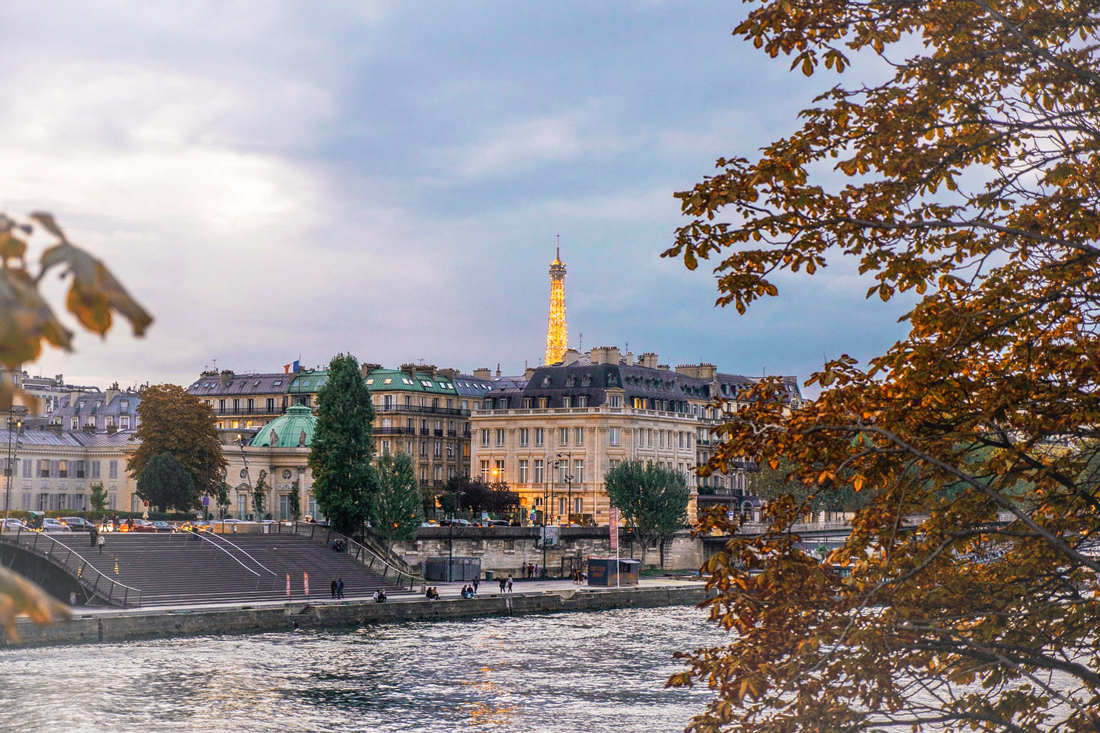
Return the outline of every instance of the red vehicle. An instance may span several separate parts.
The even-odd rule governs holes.
[[[136,532],[147,532],[154,533],[158,530],[153,523],[144,519],[133,519],[133,527],[131,531]]]

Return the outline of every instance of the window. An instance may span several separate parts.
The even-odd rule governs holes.
[[[637,447],[644,447],[644,435],[645,431],[640,429],[636,429],[637,443]]]
[[[540,397],[538,400],[539,409],[546,409],[548,402],[548,398],[544,397]]]
[[[71,430],[75,431],[79,429],[79,418],[74,416],[71,420]]]
[[[563,446],[567,446],[569,443],[569,428],[559,428],[559,434],[558,439],[559,445]]]
[[[504,480],[504,460],[496,460],[493,473],[493,481],[495,482]]]
[[[574,482],[579,484],[584,482],[584,460],[574,460],[573,469],[573,476]]]
[[[518,484],[526,484],[528,481],[528,460],[524,459],[520,459],[518,463]]]
[[[480,430],[481,436],[481,447],[488,447],[490,444],[490,433],[489,429],[484,429],[484,428]]]
[[[573,513],[578,515],[583,513],[583,500],[582,496],[574,499]]]
[[[496,446],[503,446],[505,441],[505,429],[499,427],[496,431]]]
[[[74,461],[74,474],[75,478],[81,479],[85,478],[85,460]]]
[[[584,395],[576,397],[576,407],[588,407],[588,397]]]
[[[534,405],[534,398],[528,397],[523,397],[523,409],[532,409]]]
[[[389,441],[381,441],[381,451],[383,455],[388,455],[390,451],[390,445]]]
[[[406,441],[405,446],[405,453],[411,456],[413,453],[413,445],[414,445],[413,441]]]
[[[22,476],[30,478],[33,474],[33,463],[32,459],[23,459],[23,465]]]
[[[420,456],[425,457],[427,456],[427,441],[420,441]]]
[[[128,430],[130,427],[130,418],[127,414],[120,417],[120,430]]]
[[[572,407],[572,397],[568,396],[564,396],[562,399],[562,405],[564,408],[568,408]]]
[[[609,398],[609,406],[612,408],[621,408],[622,404],[622,397],[619,395],[611,395]]]
[[[265,403],[265,412],[270,413],[275,412],[275,398],[266,398]]]
[[[533,462],[533,483],[540,483],[544,482],[543,473],[544,464],[542,459],[535,459]]]
[[[118,479],[118,460],[110,460],[109,463],[109,472],[108,479]]]
[[[580,446],[584,445],[584,428],[579,427],[574,429],[574,441],[576,445]]]
[[[433,480],[437,483],[441,482],[442,478],[442,466],[437,465],[433,467]]]
[[[685,448],[685,433],[681,430],[678,434],[678,448]]]
[[[440,441],[433,441],[433,457],[437,458],[441,457],[441,445]]]
[[[481,460],[480,463],[481,472],[481,476],[482,480],[487,482],[489,479],[489,460]]]
[[[544,440],[544,428],[536,428],[534,431],[534,444],[537,448],[543,446]]]
[[[528,446],[529,436],[529,428],[521,428],[519,431],[519,443],[522,448]]]
[[[612,446],[620,446],[620,428],[616,427],[609,427],[609,444]]]
[[[447,455],[447,459],[454,459],[455,455],[455,447],[453,443],[448,443],[446,447]]]
[[[37,477],[50,478],[50,461],[47,459],[40,459],[38,463],[37,472]]]

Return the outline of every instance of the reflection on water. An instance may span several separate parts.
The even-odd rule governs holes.
[[[722,636],[703,623],[703,613],[691,607],[480,619],[475,621],[371,626],[348,632],[319,631],[0,651],[0,730],[61,731],[449,731],[680,731],[706,703],[707,691],[663,690],[664,679],[679,668],[671,653],[721,643]]]

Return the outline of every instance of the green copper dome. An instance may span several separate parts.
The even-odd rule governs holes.
[[[269,447],[284,448],[309,447],[312,440],[317,419],[312,414],[310,408],[297,404],[287,409],[286,413],[267,424],[260,430],[250,443],[250,447]]]

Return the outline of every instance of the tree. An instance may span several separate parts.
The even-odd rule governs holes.
[[[265,483],[265,478],[261,474],[252,490],[251,495],[251,505],[258,520],[263,518],[264,511],[267,492],[267,487]]]
[[[508,483],[500,481],[489,483],[478,477],[471,478],[467,475],[460,475],[448,482],[447,486],[450,496],[445,500],[458,508],[464,508],[476,512],[505,513],[520,505],[520,496],[510,489]]]
[[[136,494],[152,506],[164,511],[171,507],[179,511],[187,511],[199,506],[199,496],[191,476],[187,469],[168,452],[164,452],[153,457],[142,471],[138,478]]]
[[[363,526],[369,517],[372,498],[376,490],[377,482],[372,465],[373,447],[371,428],[374,411],[369,391],[362,379],[356,357],[341,354],[331,360],[326,381],[317,394],[317,421],[308,462],[314,475],[313,492],[321,512],[340,533],[351,534]]]
[[[12,370],[39,357],[43,340],[71,352],[72,333],[59,321],[48,303],[38,291],[38,285],[52,268],[60,269],[62,278],[71,278],[65,306],[86,329],[102,336],[112,327],[112,313],[119,313],[130,321],[136,336],[142,336],[153,318],[133,300],[100,260],[71,243],[50,213],[31,213],[28,222],[20,222],[0,212],[0,256],[4,265],[0,272],[0,364]],[[14,618],[24,613],[37,623],[50,623],[55,618],[68,616],[67,607],[48,597],[38,586],[0,566],[0,623],[11,638],[18,639]],[[35,225],[29,222],[37,223],[45,233],[56,240],[42,252],[36,273],[31,272],[26,237],[34,233]],[[33,398],[19,390],[0,385],[0,408],[6,409],[18,401],[28,404]]]
[[[134,437],[141,443],[127,461],[127,472],[136,479],[155,456],[167,452],[187,470],[191,477],[198,495],[216,494],[222,482],[222,472],[228,464],[224,457],[216,429],[212,409],[205,402],[176,385],[163,384],[149,387],[143,391],[137,410],[140,420]]]
[[[627,461],[614,465],[605,476],[605,488],[612,506],[618,508],[624,521],[633,526],[642,549],[642,566],[645,567],[647,550],[650,544],[667,539],[683,528],[690,494],[684,474],[663,467],[653,462]]]
[[[226,508],[230,505],[230,497],[229,486],[223,478],[219,483],[214,495],[215,501],[218,508],[218,512],[219,518],[224,518]]]
[[[101,516],[108,505],[108,494],[102,482],[96,482],[90,485],[90,502],[96,516]]]
[[[300,519],[301,513],[301,505],[300,482],[297,478],[292,484],[291,490],[288,494],[288,501],[290,512],[290,517],[292,521],[296,522]]]
[[[794,465],[794,479],[820,493],[875,490],[853,519],[851,537],[822,564],[807,555],[790,528],[806,508],[793,494],[768,503],[769,530],[760,537],[735,537],[708,561],[711,619],[735,633],[727,646],[686,655],[688,670],[671,678],[673,686],[705,681],[718,695],[691,730],[785,731],[946,729],[1083,731],[1100,729],[1100,656],[1096,642],[1100,608],[1095,592],[1100,566],[1086,546],[1100,526],[1100,495],[1088,472],[1100,410],[1097,313],[1100,296],[1098,100],[1097,3],[989,2],[982,0],[871,3],[770,0],[758,4],[735,32],[774,56],[784,53],[806,74],[867,63],[858,83],[826,91],[800,116],[800,127],[764,148],[758,159],[721,159],[720,172],[679,196],[689,221],[665,255],[682,257],[688,268],[715,257],[720,305],[733,304],[741,314],[759,298],[778,295],[779,273],[819,274],[828,263],[847,258],[875,283],[867,293],[888,302],[906,292],[908,335],[863,368],[847,355],[829,362],[809,380],[823,389],[815,402],[790,411],[777,380],[765,380],[747,393],[726,425],[712,467],[746,459]],[[728,520],[712,515],[701,531],[734,532]]]
[[[371,521],[374,532],[384,539],[389,554],[395,541],[413,539],[424,518],[421,504],[422,500],[411,457],[402,451],[394,455],[387,453],[379,458],[377,464],[378,488],[372,499]]]

